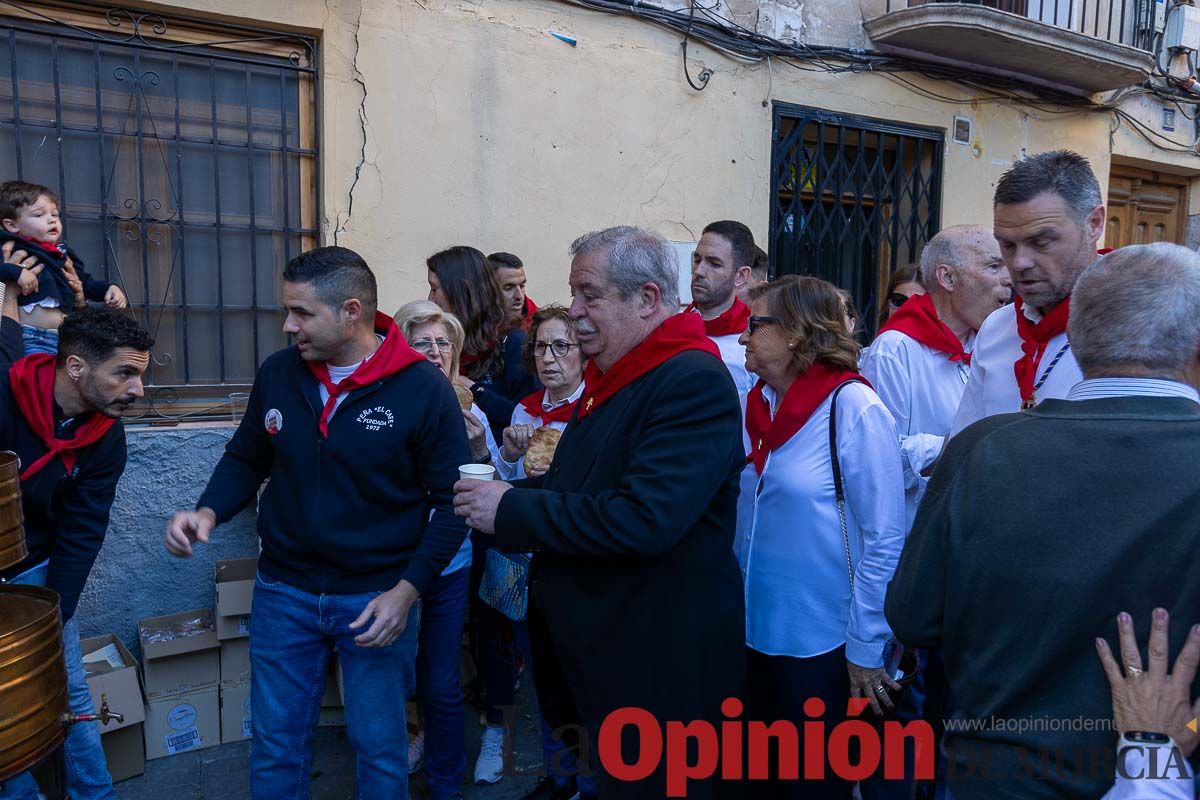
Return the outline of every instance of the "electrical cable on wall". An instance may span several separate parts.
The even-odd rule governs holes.
[[[750,29],[715,12],[720,0],[708,8],[698,0],[690,0],[687,11],[671,10],[639,0],[559,0],[582,8],[635,17],[683,35],[684,71],[690,86],[698,92],[706,88],[713,71],[707,67],[699,74],[699,84],[693,81],[687,63],[688,41],[698,41],[742,63],[762,63],[771,57],[802,71],[836,74],[873,72],[912,91],[940,102],[961,105],[977,103],[1019,103],[1048,114],[1110,113],[1114,116],[1117,130],[1122,124],[1159,150],[1200,156],[1196,149],[1200,140],[1184,146],[1153,129],[1115,104],[1135,94],[1150,94],[1162,102],[1173,104],[1189,121],[1199,118],[1198,96],[1185,91],[1172,91],[1147,80],[1143,85],[1116,92],[1106,102],[1041,87],[1032,87],[1016,79],[976,73],[967,69],[925,62],[863,49],[787,42]],[[906,78],[898,73],[914,73],[928,80],[949,82],[976,94],[968,98],[951,98]],[[1178,82],[1162,69],[1161,58],[1155,58],[1155,68],[1167,79]],[[1177,4],[1168,5],[1167,20]],[[1193,114],[1184,110],[1184,104],[1192,107]],[[1189,69],[1194,74],[1194,65],[1189,58]]]

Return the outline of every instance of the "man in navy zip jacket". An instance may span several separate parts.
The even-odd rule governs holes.
[[[361,257],[344,247],[322,247],[297,256],[284,268],[283,296],[288,315],[283,328],[297,344],[270,356],[259,369],[244,417],[194,511],[179,511],[167,526],[166,546],[176,556],[190,556],[194,542],[207,542],[212,529],[250,504],[265,479],[270,478],[260,504],[258,526],[262,546],[251,617],[252,713],[254,728],[250,759],[252,796],[261,800],[306,800],[309,792],[312,730],[316,724],[328,653],[336,646],[343,673],[348,734],[356,753],[359,797],[407,798],[406,701],[413,687],[420,595],[451,561],[466,535],[466,526],[452,514],[452,489],[461,464],[472,462],[456,396],[437,368],[407,345],[391,318],[377,313],[376,278]]]

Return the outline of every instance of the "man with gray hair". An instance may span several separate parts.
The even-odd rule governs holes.
[[[617,227],[581,236],[571,247],[570,289],[579,345],[589,359],[579,410],[563,434],[545,477],[512,484],[464,480],[456,484],[456,510],[477,532],[494,533],[501,549],[535,553],[528,621],[534,648],[534,674],[541,710],[551,728],[586,731],[594,754],[600,726],[611,712],[624,707],[644,708],[660,720],[720,722],[722,700],[745,695],[743,586],[733,547],[739,476],[745,464],[739,400],[732,381],[698,314],[678,314],[678,275],[673,254],[661,236],[635,227]],[[667,795],[663,765],[638,782],[623,782],[602,771],[599,777],[602,797],[661,799]],[[741,797],[736,783],[689,782],[689,798]],[[634,735],[621,740],[625,764],[645,763]]]
[[[1178,652],[1200,607],[1200,576],[1190,555],[1200,551],[1200,474],[1194,467],[1200,446],[1200,255],[1173,244],[1124,247],[1091,265],[1074,284],[1069,325],[1071,345],[1084,376],[1060,399],[1047,399],[1031,410],[990,417],[953,438],[936,466],[888,592],[884,611],[897,637],[911,646],[942,648],[960,723],[948,724],[945,744],[949,790],[955,799],[1098,797],[1111,785],[1116,748],[1177,745],[1182,752],[1131,774],[1147,778],[1142,784],[1121,773],[1110,799],[1169,795],[1136,793],[1138,785],[1166,787],[1165,777],[1183,781],[1183,759],[1198,743],[1189,715],[1164,721],[1157,730],[1114,731],[1109,685],[1096,657],[1097,639],[1111,639],[1114,617],[1125,635],[1134,633],[1132,620],[1151,619]],[[1153,650],[1145,676],[1137,649],[1123,645],[1120,658],[1130,679],[1156,680],[1155,671],[1174,660],[1176,654]],[[1149,631],[1137,630],[1138,647],[1145,651]]]
[[[976,333],[987,316],[1009,302],[1012,286],[992,230],[982,225],[960,225],[941,231],[926,244],[919,267],[926,294],[914,296],[890,316],[875,340],[862,356],[861,370],[895,418],[900,432],[906,491],[906,522],[911,525],[925,480],[922,476],[940,453],[967,383]]]
[[[1077,278],[1098,256],[1095,248],[1105,228],[1105,212],[1099,184],[1086,159],[1068,150],[1040,153],[1017,163],[1000,177],[994,196],[994,233],[1017,294],[1013,307],[995,311],[981,326],[975,345],[970,379],[951,429],[951,435],[986,416],[1026,409],[1047,398],[1062,398],[1081,377],[1066,332],[1071,292]]]

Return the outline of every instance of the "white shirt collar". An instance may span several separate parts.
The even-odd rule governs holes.
[[[1035,324],[1039,323],[1043,319],[1044,315],[1036,308],[1028,304],[1023,304],[1021,307],[1021,313],[1029,320]]]
[[[545,391],[541,405],[543,411],[548,412],[565,405],[578,401],[582,395],[585,386],[582,380],[576,390],[568,397],[557,402],[551,401],[548,390]]]
[[[1086,379],[1074,385],[1067,394],[1067,399],[1073,401],[1137,396],[1148,397],[1180,397],[1200,403],[1200,395],[1194,387],[1175,381],[1162,379],[1127,377]]]

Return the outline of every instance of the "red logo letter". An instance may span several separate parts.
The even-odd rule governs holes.
[[[718,737],[715,727],[706,721],[698,720],[686,724],[678,722],[668,722],[666,727],[667,751],[667,797],[687,797],[687,783],[689,779],[704,779],[712,776],[716,771],[718,760]],[[689,741],[695,741],[697,756],[694,764],[688,764]]]
[[[661,734],[658,723],[652,714],[644,709],[633,707],[624,707],[614,711],[606,717],[600,729],[598,746],[601,763],[604,769],[617,780],[636,781],[645,779],[657,768],[661,760],[663,747]],[[638,730],[640,745],[637,760],[632,764],[625,764],[622,751],[622,735],[624,728],[629,725],[635,726]]]

